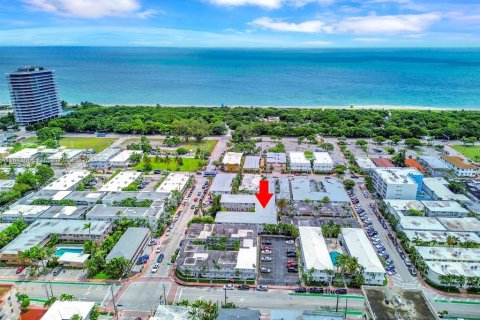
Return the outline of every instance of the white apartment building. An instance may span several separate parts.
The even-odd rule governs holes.
[[[415,200],[418,192],[420,191],[423,178],[423,176],[416,168],[378,168],[373,171],[372,178],[376,191],[383,199],[388,199]]]
[[[123,151],[116,155],[112,158],[109,161],[110,166],[113,167],[126,167],[131,163],[130,158],[133,154],[140,154],[140,152],[139,151],[131,150],[123,150]]]
[[[316,172],[329,172],[333,171],[334,167],[334,162],[329,153],[327,152],[314,152],[313,171]]]
[[[456,156],[451,156],[443,155],[442,159],[447,165],[451,170],[453,170],[456,175],[462,177],[473,177],[477,176],[479,171],[479,167],[473,164],[469,163],[466,162],[462,157]]]
[[[66,163],[69,164],[74,162],[78,160],[85,150],[81,149],[67,149],[64,147],[60,147],[57,152],[50,156],[47,160],[51,165],[55,166],[59,166],[64,165],[63,161],[64,157],[66,159]]]
[[[313,277],[314,281],[325,282],[329,282],[333,276],[333,274],[328,275],[329,270],[333,271],[335,270],[324,238],[320,227],[301,227],[299,229],[302,258],[304,270],[314,269]]]
[[[291,171],[296,172],[310,172],[311,170],[311,162],[306,158],[304,153],[302,152],[289,152],[288,155],[289,155],[290,169]]]
[[[349,255],[357,258],[360,265],[364,267],[364,283],[371,285],[382,285],[385,278],[385,271],[382,264],[377,255],[372,245],[362,229],[360,228],[341,228],[341,240],[346,248]]]

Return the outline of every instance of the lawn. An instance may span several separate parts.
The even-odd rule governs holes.
[[[59,142],[61,146],[64,146],[68,148],[79,149],[94,149],[97,153],[105,149],[118,139],[112,138],[86,137],[65,137],[61,138]],[[23,141],[23,144],[32,144],[37,143],[37,137],[29,137]]]
[[[451,147],[455,150],[461,153],[470,159],[470,160],[478,162],[480,161],[480,146],[472,146],[454,145],[449,146]]]
[[[170,158],[168,163],[163,161],[161,162],[157,162],[154,157],[151,157],[151,161],[152,169],[155,170],[157,169],[162,170],[193,172],[200,170],[203,165],[205,165],[205,161],[202,162],[201,160],[192,158],[182,158],[183,164],[179,169],[178,165],[174,158]],[[137,170],[144,170],[144,165],[143,161],[133,168]]]
[[[199,148],[204,151],[211,153],[217,142],[217,140],[202,140],[201,142],[197,142],[193,141],[187,143],[183,143],[178,146],[182,147],[193,151],[194,153],[196,149]]]

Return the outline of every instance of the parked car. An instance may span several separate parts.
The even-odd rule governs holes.
[[[157,263],[155,263],[152,268],[151,272],[154,273],[156,273],[158,270],[159,264]]]
[[[23,270],[27,267],[25,266],[21,265],[23,266],[19,266],[16,271],[16,274],[19,274],[23,272]]]
[[[157,241],[152,239],[148,244],[148,246],[152,246],[157,244]]]
[[[264,254],[269,255],[273,252],[270,250],[262,250],[261,253]]]
[[[157,247],[155,251],[156,253],[160,253],[162,248],[161,247],[160,245],[159,247]]]
[[[161,263],[162,262],[164,258],[164,254],[162,252],[162,255],[161,253],[157,259],[157,263]]]
[[[288,240],[286,240],[285,243],[289,245],[293,245],[295,243],[294,240],[290,239]]]
[[[55,268],[53,271],[53,276],[57,276],[63,269],[64,268],[60,266],[60,267]]]
[[[272,258],[267,256],[262,256],[261,259],[261,261],[267,262],[271,262],[272,260]]]
[[[237,288],[238,290],[242,290],[246,291],[250,290],[250,286],[245,284],[241,284],[243,285],[239,285]]]
[[[226,290],[233,290],[235,289],[233,284],[227,284],[223,286],[223,289]]]
[[[266,285],[257,285],[256,290],[258,291],[262,291],[267,292],[268,290],[268,286]]]
[[[401,251],[400,256],[404,261],[406,257],[404,253],[402,252]]]
[[[315,293],[317,294],[322,293],[324,292],[323,288],[319,287],[312,287],[314,288],[309,288],[309,292],[311,293]]]
[[[347,289],[340,288],[342,289],[338,289],[334,292],[337,294],[347,294]]]
[[[270,269],[265,267],[261,267],[260,270],[261,273],[270,273],[271,271]]]
[[[296,273],[298,272],[298,268],[294,267],[289,267],[288,266],[287,271],[291,273]]]
[[[415,268],[414,267],[410,267],[409,270],[412,276],[416,277],[417,276],[417,272]]]
[[[272,245],[272,241],[268,239],[266,239],[262,241],[262,244],[265,245]]]
[[[297,293],[306,293],[307,291],[308,290],[304,287],[298,287],[294,289],[294,292]]]
[[[286,256],[289,257],[296,257],[296,253],[294,252],[287,252]]]

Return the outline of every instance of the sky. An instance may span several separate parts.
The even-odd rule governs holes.
[[[73,46],[145,46],[190,47],[312,47],[316,48],[341,47],[478,47],[480,43],[480,0],[233,0],[0,0],[0,46],[46,46],[50,45]]]

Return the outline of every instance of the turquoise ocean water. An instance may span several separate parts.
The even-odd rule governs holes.
[[[22,65],[42,65],[56,70],[59,90],[62,99],[72,103],[87,101],[105,104],[155,104],[204,105],[315,106],[380,105],[464,108],[480,108],[480,49],[304,49],[300,50],[238,49],[119,48],[101,47],[1,47],[0,52],[0,72],[7,73]],[[0,80],[0,103],[9,101],[6,80]]]

